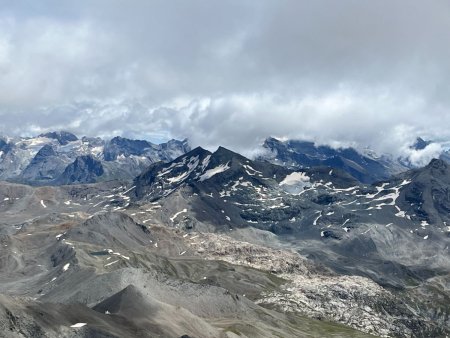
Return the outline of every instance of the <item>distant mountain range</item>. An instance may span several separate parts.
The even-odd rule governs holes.
[[[374,152],[367,149],[363,152],[358,151],[352,148],[334,148],[322,145],[318,146],[312,142],[306,141],[291,140],[283,141],[271,137],[266,139],[263,144],[264,154],[259,156],[258,159],[270,161],[272,163],[293,168],[305,168],[317,166],[327,166],[342,169],[358,180],[363,183],[374,183],[374,182],[387,179],[392,176],[416,167],[408,158],[395,158],[394,156],[387,154],[378,155]],[[417,138],[416,142],[410,148],[419,151],[424,149],[433,142],[426,141],[421,138]],[[440,156],[441,159],[450,160],[450,153],[447,151],[443,151]]]
[[[145,140],[135,140],[119,137],[115,137],[109,140],[91,137],[79,137],[69,132],[59,131],[46,133],[33,138],[14,137],[0,137],[0,180],[37,185],[54,185],[84,183],[92,183],[104,180],[118,179],[129,180],[140,174],[152,164],[159,162],[168,162],[191,150],[188,141],[171,140],[161,144],[154,144]],[[293,140],[283,141],[273,138],[267,138],[263,144],[264,153],[256,158],[289,168],[298,169],[325,166],[343,170],[362,183],[371,183],[385,179],[415,167],[409,160],[383,154],[377,155],[371,151],[360,152],[352,148],[343,148],[335,149],[328,146],[316,146],[313,142]],[[421,151],[433,142],[418,138],[413,148]],[[450,152],[441,153],[441,159],[450,160]]]
[[[170,161],[190,150],[187,140],[182,141],[172,140],[158,145],[144,140],[133,140],[120,137],[115,137],[109,140],[85,137],[80,139],[72,133],[61,131],[47,133],[31,138],[10,138],[6,137],[0,138],[0,180],[24,183],[35,185],[53,185],[97,182],[102,180],[119,179],[131,179],[138,175],[151,164],[160,161]]]

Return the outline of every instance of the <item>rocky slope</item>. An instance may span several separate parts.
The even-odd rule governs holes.
[[[285,313],[259,305],[256,301],[262,293],[276,289],[286,281],[268,272],[243,265],[227,263],[219,258],[206,260],[190,248],[186,241],[196,234],[168,227],[163,224],[144,224],[139,218],[152,214],[127,205],[127,188],[120,185],[106,186],[102,183],[97,185],[36,188],[11,184],[0,184],[0,194],[9,198],[1,204],[4,217],[0,229],[0,300],[0,326],[7,337],[155,337],[239,337],[318,337],[322,336],[345,337],[366,337],[367,335],[329,322],[305,318],[295,313]],[[242,294],[243,289],[251,289],[249,298]]]
[[[450,182],[449,166],[441,160],[434,160],[426,167],[406,172],[372,185],[361,184],[344,170],[325,166],[296,169],[275,165],[265,161],[253,161],[222,147],[213,153],[197,148],[170,161],[152,164],[132,181],[114,181],[51,187],[36,187],[0,182],[0,247],[0,326],[11,336],[25,337],[33,334],[50,337],[120,336],[263,337],[447,337],[450,333],[450,273],[447,192]],[[106,173],[108,161],[96,161],[79,163],[80,167],[100,164]],[[139,143],[127,142],[128,156],[135,156]],[[75,180],[82,181],[90,176],[80,175]],[[40,155],[53,154],[49,148]]]
[[[305,293],[287,296],[283,293],[275,293],[267,296],[281,305],[287,298],[297,304],[285,308],[342,322],[351,325],[363,324],[359,329],[366,327],[368,322],[378,323],[372,328],[377,335],[418,336],[443,335],[449,323],[449,307],[445,305],[450,271],[448,245],[450,240],[444,192],[448,189],[446,163],[434,159],[427,167],[405,173],[375,185],[362,185],[338,169],[320,167],[294,171],[264,162],[248,160],[223,148],[212,154],[198,149],[164,165],[155,166],[135,180],[130,196],[137,203],[160,203],[163,210],[173,210],[166,215],[161,215],[161,221],[176,228],[213,232],[236,232],[250,227],[276,235],[277,241],[263,240],[264,246],[294,249],[314,261],[323,264],[336,274],[355,277],[353,289],[362,291],[351,295],[342,292],[342,299],[346,299],[352,308],[358,308],[357,301],[363,299],[357,320],[349,315],[349,309],[338,304],[340,286],[329,285],[317,288],[316,304],[306,306],[316,310],[305,311]],[[302,276],[283,276],[293,282],[292,291],[307,284]],[[370,280],[378,291],[374,293],[364,291]],[[426,299],[420,297],[424,293],[435,301],[431,308]],[[257,237],[245,238],[254,244],[258,241]],[[422,199],[414,201],[410,197],[412,193]],[[370,313],[366,319],[361,317],[363,313]],[[346,276],[341,281],[347,287]]]

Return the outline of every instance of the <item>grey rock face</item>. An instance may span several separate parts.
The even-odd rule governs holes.
[[[426,141],[420,137],[418,137],[415,142],[412,146],[413,149],[417,150],[421,150],[425,149],[428,145],[432,143],[431,141]]]
[[[39,137],[44,137],[54,139],[58,141],[61,145],[66,145],[70,142],[76,141],[78,140],[77,136],[69,132],[65,131],[58,131],[56,132],[51,132],[39,135]]]
[[[437,223],[445,224],[450,222],[450,169],[448,163],[439,159],[433,159],[426,167],[414,170],[401,175],[398,179],[403,179],[411,181],[402,191],[399,199],[401,208],[411,215],[412,219],[418,222]]]
[[[47,144],[41,148],[29,164],[22,173],[22,177],[25,182],[31,182],[29,183],[40,182],[44,183],[50,182],[60,176],[61,172],[65,169],[67,163],[65,159],[58,156],[51,145]]]
[[[68,166],[73,164],[79,156],[89,156],[101,162],[104,170],[103,175],[91,175],[87,181],[111,179],[131,179],[135,177],[151,164],[160,161],[170,161],[190,150],[187,141],[170,140],[166,143],[156,145],[147,141],[131,140],[117,137],[107,141],[97,138],[84,137],[80,139],[68,132],[60,131],[46,133],[33,138],[8,138],[0,139],[0,179],[5,180],[35,185],[53,185],[62,182],[70,184],[70,180],[59,178]]]
[[[168,161],[172,160],[190,150],[186,140],[184,141],[171,140],[160,145],[156,145],[147,141],[141,140],[132,140],[120,137],[116,137],[105,144],[105,147],[103,152],[105,161],[114,161],[120,156],[130,157],[131,155],[136,156],[142,156],[157,160]]]
[[[99,160],[94,159],[91,155],[86,155],[77,157],[75,161],[67,167],[62,174],[57,180],[58,184],[70,184],[77,183],[75,184],[86,183],[93,183],[97,181],[97,178],[104,174],[104,170],[102,164]]]
[[[152,144],[149,142],[141,140],[133,140],[127,139],[120,137],[115,137],[105,145],[104,153],[104,157],[106,161],[112,161],[116,160],[119,155],[123,155],[128,156],[132,155],[141,156],[147,151],[152,148]]]

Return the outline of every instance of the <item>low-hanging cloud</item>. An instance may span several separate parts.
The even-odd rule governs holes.
[[[52,129],[67,129],[81,135],[123,136],[162,140],[173,137],[190,139],[192,144],[212,148],[221,145],[249,154],[268,136],[313,140],[318,143],[340,146],[370,147],[378,151],[408,156],[417,163],[435,154],[438,148],[412,153],[409,147],[417,136],[442,141],[450,140],[449,122],[450,47],[446,35],[450,30],[450,4],[446,1],[331,1],[255,1],[251,0],[218,2],[198,0],[188,1],[134,1],[130,3],[117,0],[65,2],[45,0],[38,2],[0,2],[0,131],[7,134],[29,135]]]

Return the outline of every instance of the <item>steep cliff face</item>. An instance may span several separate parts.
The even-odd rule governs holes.
[[[97,160],[90,155],[86,155],[77,157],[75,161],[67,167],[62,174],[57,180],[58,184],[72,184],[89,183],[93,183],[97,181],[99,177],[103,175],[104,171],[102,164],[99,160]]]

